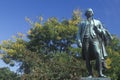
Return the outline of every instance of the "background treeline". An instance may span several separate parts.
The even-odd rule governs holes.
[[[78,9],[73,11],[72,16],[70,19],[65,19],[65,18],[60,21],[55,17],[49,18],[47,19],[49,20],[44,21],[42,16],[39,19],[39,21],[34,22],[28,18],[26,18],[26,21],[29,22],[29,23],[31,27],[28,31],[28,33],[26,37],[23,33],[19,33],[11,39],[9,40],[4,40],[0,46],[3,54],[2,60],[6,63],[12,65],[10,66],[14,66],[14,62],[20,63],[20,67],[18,71],[22,73],[21,75],[16,73],[11,72],[8,68],[6,68],[0,69],[0,80],[76,80],[83,76],[87,76],[87,73],[85,63],[81,56],[81,49],[76,46],[76,34],[78,29],[77,25],[81,20],[81,13]],[[109,56],[106,61],[108,70],[106,70],[103,72],[113,80],[120,80],[120,40],[117,36],[113,35],[113,39],[109,45],[106,48]],[[97,73],[94,69],[95,76],[97,76]],[[93,60],[92,64],[94,65],[95,63]]]

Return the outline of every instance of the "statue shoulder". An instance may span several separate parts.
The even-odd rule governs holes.
[[[96,19],[94,19],[95,26],[96,25],[102,25],[101,21]]]
[[[94,22],[101,24],[101,21],[96,19],[94,19]]]

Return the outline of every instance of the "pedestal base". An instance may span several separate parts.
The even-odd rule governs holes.
[[[112,80],[109,78],[98,78],[100,77],[96,78],[91,78],[83,77],[79,80]]]

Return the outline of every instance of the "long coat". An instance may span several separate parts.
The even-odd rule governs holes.
[[[104,28],[103,27],[100,21],[95,19],[94,18],[92,22],[93,30],[94,31],[92,31],[95,37],[96,36],[97,36],[96,41],[98,44],[97,44],[99,52],[99,54],[102,60],[103,59],[107,56],[107,53],[105,49],[106,40],[104,40],[109,38],[107,37],[111,37],[111,35],[107,33],[110,33]],[[78,44],[80,47],[81,45],[79,45],[79,44],[83,44],[82,45],[83,46],[85,45],[83,43],[83,41],[84,37],[85,39],[86,32],[85,32],[87,28],[87,24],[88,26],[87,21],[88,20],[85,20],[83,21],[78,25],[79,29],[78,28],[77,38]],[[96,57],[95,58],[95,53],[93,49],[93,45],[89,45],[89,47],[88,52],[90,53],[84,53],[85,51],[84,52],[84,47],[83,47],[82,47],[82,55],[82,56],[85,61],[85,57],[86,55],[84,54],[90,54],[86,56],[90,56],[89,57],[90,60],[94,60]]]

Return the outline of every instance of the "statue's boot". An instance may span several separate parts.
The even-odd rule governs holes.
[[[90,75],[86,78],[92,78],[94,76]]]
[[[107,76],[103,74],[100,74],[99,77],[101,77],[106,78]]]

